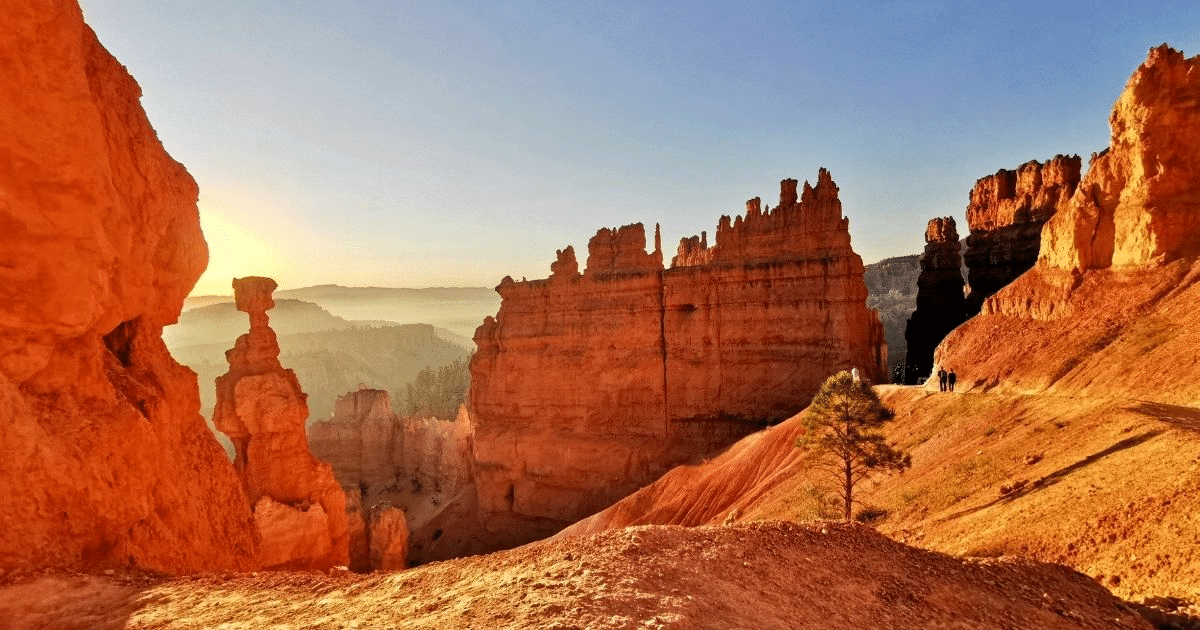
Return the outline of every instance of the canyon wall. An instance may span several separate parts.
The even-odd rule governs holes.
[[[920,271],[919,255],[909,255],[882,260],[864,267],[864,278],[868,291],[867,306],[878,312],[885,329],[888,352],[890,375],[892,382],[903,382],[907,353],[905,334],[908,320],[915,309]]]
[[[815,188],[806,183],[800,194],[795,180],[782,181],[780,203],[774,211],[763,211],[757,198],[747,203],[745,216],[721,218],[712,247],[705,235],[682,240],[670,269],[663,269],[660,237],[656,229],[654,250],[648,253],[642,224],[602,230],[589,242],[587,268],[580,274],[572,248],[560,251],[549,278],[519,283],[507,278],[496,288],[502,297],[500,312],[476,330],[469,407],[474,434],[475,480],[482,523],[497,546],[516,544],[546,535],[606,506],[682,462],[724,446],[766,424],[782,420],[803,408],[827,374],[856,365],[872,381],[887,382],[887,352],[882,323],[864,304],[867,295],[861,259],[851,250],[847,219],[842,216],[837,187],[823,168]]]
[[[1200,375],[1193,360],[1200,345],[1194,332],[1200,324],[1195,306],[1200,300],[1200,196],[1196,175],[1200,170],[1200,57],[1187,58],[1165,45],[1154,49],[1131,78],[1110,114],[1111,146],[1091,158],[1088,170],[1067,204],[1044,225],[1038,263],[1028,272],[984,302],[981,314],[950,334],[938,350],[938,363],[956,365],[963,387],[1027,392],[1049,390],[1071,395],[1123,396],[1165,404],[1191,406],[1200,392]]]
[[[930,219],[925,235],[926,246],[920,261],[921,272],[919,276],[916,309],[908,320],[905,332],[908,350],[905,369],[905,383],[916,384],[919,378],[931,376],[934,351],[944,336],[965,320],[964,283],[961,272],[960,244],[955,222],[952,217]]]
[[[132,566],[167,572],[254,568],[257,540],[249,506],[231,467],[200,415],[196,376],[173,360],[160,338],[163,326],[177,321],[183,301],[206,266],[208,252],[199,226],[196,183],[164,150],[140,105],[140,88],[124,67],[101,46],[73,0],[9,0],[0,4],[0,54],[5,70],[0,89],[0,489],[6,504],[0,515],[0,572],[69,566],[89,570]]]
[[[277,285],[271,278],[249,277],[233,280],[236,309],[249,314],[250,330],[235,341],[235,346],[226,353],[230,370],[216,380],[217,397],[212,423],[230,438],[236,450],[234,465],[253,509],[255,523],[262,538],[258,560],[264,568],[287,569],[322,569],[349,563],[346,498],[329,465],[311,456],[304,427],[308,414],[307,401],[294,372],[283,368],[279,361],[279,346],[266,312],[275,306],[271,295]]]
[[[968,272],[969,292],[966,303],[968,317],[978,313],[984,300],[1028,270],[1038,259],[1043,225],[1069,202],[1079,183],[1081,163],[1079,156],[1058,155],[1043,164],[1036,161],[1026,162],[1014,171],[1001,169],[996,174],[979,179],[971,191],[967,214],[969,233],[964,257]]]

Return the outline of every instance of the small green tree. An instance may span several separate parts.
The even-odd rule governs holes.
[[[834,474],[839,484],[846,522],[851,522],[854,491],[857,484],[875,471],[902,472],[911,466],[911,456],[888,443],[879,430],[885,423],[893,418],[893,412],[882,403],[867,381],[855,379],[849,371],[841,371],[831,376],[824,382],[805,413],[803,421],[807,432],[796,441],[796,446],[814,452],[822,466]]]

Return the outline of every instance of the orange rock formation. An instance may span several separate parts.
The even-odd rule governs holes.
[[[905,383],[916,384],[918,378],[931,376],[934,350],[945,335],[965,320],[963,282],[961,270],[960,242],[953,217],[930,219],[925,235],[926,245],[924,253],[920,260],[921,272],[919,277],[916,309],[908,320],[905,332],[907,351]]]
[[[875,382],[886,382],[886,343],[878,315],[866,308],[862,260],[851,250],[847,219],[843,218],[836,185],[823,168],[815,188],[807,184],[799,196],[795,179],[783,181],[779,207],[764,213],[757,199],[748,202],[746,217],[721,219],[713,247],[704,239],[684,239],[670,269],[662,269],[661,239],[656,231],[654,252],[648,253],[642,224],[600,230],[589,244],[588,266],[580,276],[571,248],[560,252],[550,279],[516,283],[507,277],[497,289],[503,299],[500,312],[477,329],[470,398],[479,507],[485,524],[501,544],[514,544],[542,536],[602,508],[662,474],[672,465],[728,444],[764,424],[781,420],[802,408],[828,373],[855,366]]]
[[[164,150],[139,104],[140,88],[124,67],[101,46],[73,0],[8,0],[0,4],[0,54],[5,70],[0,89],[0,490],[6,505],[0,516],[0,572],[17,568],[81,565],[87,568],[133,566],[169,572],[253,568],[257,544],[248,504],[223,453],[200,416],[196,375],[172,360],[161,339],[162,327],[177,321],[183,301],[206,265],[207,252],[198,221],[196,183]]]
[[[314,458],[309,450],[304,426],[308,413],[306,398],[293,371],[283,368],[278,359],[279,347],[265,311],[274,307],[271,295],[277,284],[269,278],[250,277],[233,280],[236,308],[249,314],[251,327],[226,354],[231,369],[217,380],[217,399],[213,420],[216,427],[230,437],[236,449],[234,465],[254,510],[254,519],[262,538],[259,557],[264,568],[325,568],[349,563],[345,493],[335,480],[330,466]]]
[[[403,508],[407,513],[406,526],[411,527],[412,549],[407,555],[417,562],[445,559],[456,553],[428,553],[442,535],[445,525],[439,518],[443,509],[455,503],[463,493],[473,494],[470,425],[463,414],[455,421],[398,417],[393,412],[387,391],[364,388],[338,397],[333,415],[329,419],[314,423],[309,429],[309,444],[314,455],[330,464],[336,477],[349,494],[365,493],[360,501],[367,506],[382,502]],[[351,545],[365,545],[376,539],[376,533],[363,527],[361,544],[352,537]],[[371,568],[370,562],[357,562],[354,569]]]
[[[969,293],[966,305],[968,317],[978,313],[984,300],[1028,270],[1037,261],[1043,225],[1070,200],[1080,181],[1080,156],[1058,155],[1044,164],[1036,161],[1027,162],[1013,171],[1001,169],[996,174],[979,179],[971,191],[967,214],[969,233],[964,259],[968,270]]]
[[[940,348],[940,363],[962,365],[959,381],[970,387],[1012,387],[1117,393],[1153,392],[1153,398],[1190,403],[1187,383],[1196,381],[1181,356],[1192,356],[1195,345],[1189,327],[1169,324],[1188,320],[1196,302],[1195,278],[1200,247],[1200,207],[1196,203],[1195,174],[1200,167],[1200,135],[1189,132],[1200,124],[1200,57],[1187,58],[1165,45],[1151,50],[1148,58],[1130,79],[1109,117],[1113,135],[1110,148],[1092,157],[1087,173],[1068,203],[1044,225],[1039,260],[1032,270],[983,303],[983,314],[952,334]]]

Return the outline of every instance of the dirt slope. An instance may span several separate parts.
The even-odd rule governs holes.
[[[48,577],[32,583],[0,589],[0,619],[9,619],[8,628],[306,628],[310,627],[515,628],[1149,628],[1141,618],[1088,578],[1059,566],[1012,560],[965,560],[901,545],[866,528],[772,522],[728,527],[644,527],[537,543],[505,552],[433,564],[404,572],[363,577],[294,573],[268,573],[182,578],[166,581],[88,577]]]
[[[1066,564],[1096,578],[1122,596],[1136,598],[1162,594],[1196,600],[1200,583],[1200,409],[1127,399],[1095,399],[1049,395],[943,394],[916,388],[881,386],[884,401],[898,412],[888,435],[913,454],[913,468],[904,475],[880,478],[862,489],[861,498],[886,514],[875,523],[882,532],[915,545],[952,554],[993,556],[1007,554]],[[810,466],[792,443],[800,431],[799,416],[739,443],[703,465],[677,468],[651,486],[563,532],[563,536],[592,533],[629,524],[658,523],[695,525],[774,518],[809,520],[829,515],[830,479]]]

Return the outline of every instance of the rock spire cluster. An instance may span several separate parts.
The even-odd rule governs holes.
[[[249,314],[250,331],[237,339],[234,347],[225,353],[231,368],[216,381],[217,399],[213,420],[215,425],[231,439],[236,449],[234,465],[254,512],[254,520],[262,538],[258,560],[264,568],[309,569],[345,565],[349,563],[345,495],[328,464],[319,461],[310,454],[304,425],[308,415],[306,398],[293,371],[280,365],[278,343],[266,312],[275,306],[271,295],[277,284],[270,278],[248,277],[233,280],[236,309]]]

